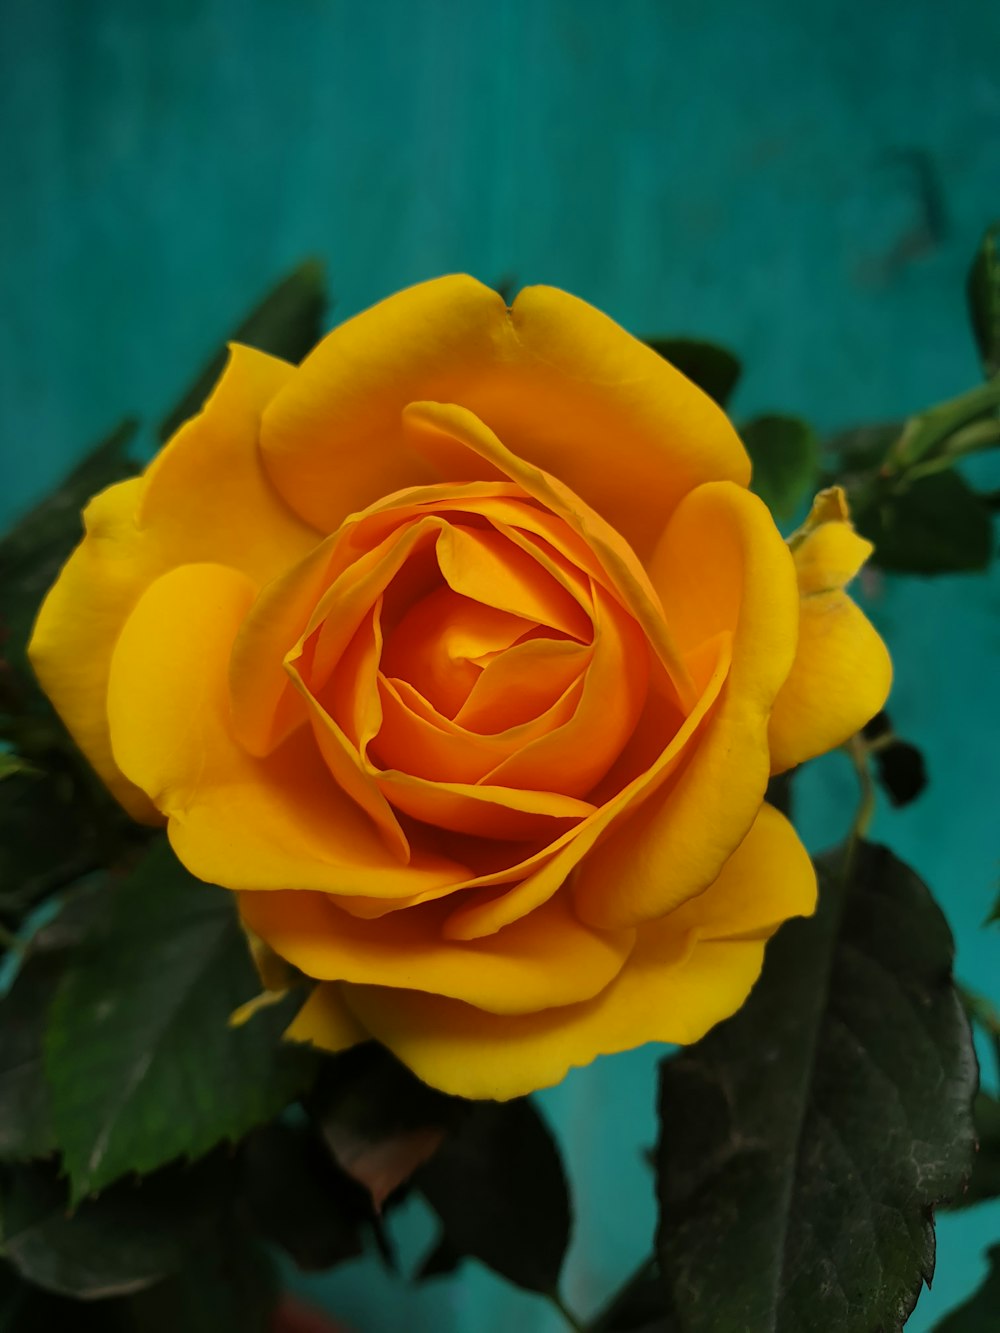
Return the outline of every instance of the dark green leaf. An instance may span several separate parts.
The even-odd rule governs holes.
[[[903,806],[913,801],[927,785],[926,765],[922,752],[914,745],[895,736],[889,715],[883,710],[876,714],[862,729],[862,734],[874,759],[878,779],[894,806]]]
[[[125,452],[137,429],[136,421],[126,420],[88,455],[44,501],[31,511],[0,541],[0,602],[4,640],[0,648],[15,675],[0,682],[0,713],[15,711],[23,701],[17,697],[26,689],[35,689],[24,651],[37,610],[58,571],[82,536],[81,511],[94,494],[138,471]]]
[[[328,1147],[341,1168],[367,1189],[376,1209],[433,1154],[465,1108],[465,1103],[428,1087],[381,1046],[367,1042],[328,1061],[308,1105]]]
[[[18,755],[7,751],[0,751],[0,781],[18,774],[27,775],[37,775],[38,770],[27,761]]]
[[[190,1250],[199,1247],[218,1207],[224,1177],[216,1163],[205,1163],[196,1170],[169,1170],[135,1183],[123,1182],[70,1213],[65,1182],[59,1179],[54,1164],[8,1165],[0,1176],[0,1224],[2,1228],[2,1252],[23,1277],[49,1291],[91,1300],[136,1292],[182,1266]]]
[[[687,338],[661,338],[653,337],[643,341],[717,402],[720,406],[725,407],[740,377],[741,365],[737,358],[728,350],[706,341]]]
[[[824,478],[824,484],[832,484],[851,475],[878,472],[894,444],[903,433],[905,421],[868,426],[856,427],[839,433],[828,441],[826,449],[830,456],[830,470]]]
[[[303,1272],[325,1270],[362,1252],[361,1228],[371,1217],[371,1205],[362,1187],[336,1168],[310,1128],[273,1124],[250,1133],[243,1147],[247,1209],[257,1231],[267,1240],[281,1247]]]
[[[297,364],[316,345],[322,331],[322,320],[327,302],[323,264],[319,260],[311,259],[304,262],[277,285],[250,314],[232,335],[231,341],[247,345]],[[161,423],[158,434],[162,441],[169,439],[184,422],[199,411],[225,367],[228,352],[222,347],[204,368],[178,404]]]
[[[1000,373],[1000,221],[987,229],[980,243],[968,276],[967,291],[970,316],[978,348],[987,378]]]
[[[0,1160],[22,1160],[47,1154],[56,1146],[51,1120],[48,1089],[45,1081],[42,1048],[49,1006],[62,970],[62,960],[51,955],[30,958],[21,968],[11,989],[0,1001]]]
[[[45,774],[19,773],[0,783],[0,915],[18,920],[39,900],[93,869],[136,836],[121,810],[93,797],[92,784],[69,755],[51,757]]]
[[[876,771],[880,784],[888,795],[892,804],[897,807],[905,806],[917,798],[927,785],[926,767],[921,751],[909,742],[895,739],[887,745],[877,750],[874,755]]]
[[[955,471],[946,471],[922,478],[897,491],[876,485],[851,494],[852,515],[858,531],[875,544],[872,562],[891,572],[929,575],[986,569],[993,551],[992,521],[988,508]]]
[[[180,866],[164,840],[117,887],[100,932],[78,949],[53,1003],[45,1051],[54,1123],[72,1185],[74,1201],[129,1172],[147,1172],[177,1157],[197,1158],[222,1139],[234,1139],[275,1114],[307,1084],[315,1068],[315,1056],[306,1048],[280,1042],[291,1016],[285,1003],[264,1011],[238,1029],[228,1026],[229,1015],[260,988],[236,916],[233,895],[195,880]]]
[[[279,1287],[273,1261],[265,1249],[227,1222],[217,1233],[213,1242],[194,1253],[179,1273],[132,1298],[130,1312],[136,1333],[270,1333]]]
[[[657,1263],[653,1259],[642,1266],[615,1296],[599,1316],[588,1325],[589,1333],[654,1333],[671,1333],[665,1318],[663,1284]]]
[[[44,1291],[26,1281],[10,1266],[0,1263],[0,1333],[136,1333],[128,1312],[127,1301],[114,1300],[85,1303]]]
[[[658,1147],[660,1218],[658,1247],[669,1311],[686,1333],[744,1327],[759,1333],[795,1333],[814,1328],[829,1333],[892,1333],[902,1327],[934,1265],[933,1206],[960,1193],[970,1170],[973,1138],[970,1109],[978,1075],[968,1025],[951,978],[952,942],[946,922],[924,884],[885,848],[860,843],[851,863],[841,850],[820,862],[820,903],[816,918],[788,923],[769,946],[763,976],[743,1009],[697,1044],[662,1065],[659,1108],[661,1131]]]
[[[990,1265],[990,1270],[983,1282],[967,1302],[946,1316],[935,1328],[934,1333],[996,1333],[1000,1308],[1000,1245],[995,1245],[987,1252]]]
[[[801,505],[819,486],[819,440],[812,427],[798,418],[776,415],[765,415],[748,422],[741,428],[741,437],[753,464],[752,490],[761,497],[776,517],[786,521],[792,519]]]
[[[475,1258],[520,1287],[541,1292],[556,1292],[570,1233],[570,1206],[567,1185],[557,1144],[532,1102],[521,1099],[502,1103],[484,1102],[471,1105],[467,1116],[432,1159],[416,1175],[414,1181],[438,1215],[450,1244],[459,1252]]]
[[[1000,1197],[1000,1101],[981,1090],[975,1100],[973,1113],[978,1150],[975,1157],[971,1178],[965,1193],[951,1201],[951,1206],[956,1209],[968,1207],[990,1199]]]
[[[449,1275],[458,1269],[466,1256],[452,1244],[446,1235],[442,1234],[423,1260],[416,1274],[416,1281],[421,1282],[436,1277]]]

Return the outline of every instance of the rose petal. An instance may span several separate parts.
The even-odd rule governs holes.
[[[143,794],[119,774],[111,753],[105,706],[111,657],[120,629],[145,588],[159,573],[192,560],[219,561],[262,581],[298,558],[316,542],[316,535],[288,509],[262,472],[257,447],[261,411],[294,371],[286,363],[247,348],[233,346],[225,370],[200,414],[185,423],[142,477],[122,483],[93,499],[84,514],[86,534],[42,604],[29,650],[35,672],[80,748],[118,799],[136,819],[160,823],[160,816]]]
[[[274,578],[311,551],[319,539],[317,531],[303,522],[276,492],[262,466],[258,446],[261,415],[276,394],[294,378],[296,368],[262,352],[235,344],[230,347],[228,364],[201,413],[184,424],[154,459],[145,473],[145,487],[137,514],[137,525],[170,552],[162,568],[191,563],[221,563],[247,573],[259,585]]]
[[[146,795],[121,773],[112,755],[105,705],[111,656],[122,625],[156,568],[152,554],[139,540],[133,517],[145,482],[138,478],[111,487],[92,499],[84,512],[85,535],[43,601],[28,649],[34,672],[80,749],[121,804],[138,821],[155,824],[163,819]]]
[[[733,635],[732,665],[720,705],[692,748],[691,758],[676,781],[600,844],[581,866],[573,887],[578,914],[590,923],[607,928],[657,919],[712,882],[750,827],[762,802],[770,770],[767,729],[771,706],[791,667],[797,638],[798,602],[793,563],[767,509],[757,497],[725,481],[700,487],[678,506],[650,566],[671,627],[684,645],[694,645],[728,629]]]
[[[843,743],[883,707],[891,687],[892,665],[884,643],[862,612],[842,589],[858,571],[873,547],[857,535],[846,521],[828,521],[808,531],[792,549],[801,597],[798,645],[793,667],[775,702],[769,730],[772,771],[780,772]]]
[[[563,482],[513,454],[487,426],[465,407],[440,402],[415,402],[408,405],[403,414],[403,424],[411,448],[444,466],[460,467],[455,456],[484,460],[517,482],[528,493],[583,538],[601,564],[626,609],[639,622],[664,665],[681,699],[691,706],[696,696],[679,648],[643,566],[622,536]]]
[[[271,477],[290,504],[312,524],[329,533],[348,515],[391,491],[431,478],[429,466],[403,448],[398,433],[399,413],[407,402],[420,399],[461,402],[479,415],[521,457],[555,475],[602,512],[642,555],[649,553],[670,510],[690,487],[717,476],[747,484],[750,464],[726,416],[711,400],[656,354],[591,306],[552,288],[539,287],[523,290],[509,312],[498,294],[463,275],[428,282],[395,295],[335,329],[301,365],[295,381],[267,413],[263,448]],[[490,466],[482,464],[468,480],[490,476]],[[615,467],[605,464],[613,451]]]
[[[741,1006],[761,969],[765,936],[783,918],[811,911],[815,896],[815,874],[788,821],[765,814],[725,867],[714,885],[700,897],[702,927],[714,933],[735,925],[743,936],[755,931],[761,938],[727,939],[696,935],[693,903],[682,915],[640,927],[632,953],[615,980],[592,1000],[532,1014],[497,1016],[452,999],[382,986],[340,985],[341,995],[363,1026],[431,1085],[462,1097],[507,1099],[558,1082],[571,1067],[590,1063],[596,1056],[630,1049],[650,1041],[692,1043]],[[784,872],[779,878],[771,873],[776,864]]]
[[[328,985],[315,986],[284,1035],[287,1039],[306,1044],[314,1045],[330,1053],[337,1053],[370,1039],[370,1035],[363,1029],[342,998],[339,987]]]
[[[648,646],[639,628],[612,597],[599,588],[594,593],[594,652],[585,676],[578,709],[561,726],[532,741],[494,768],[483,781],[514,787],[556,790],[585,798],[613,764],[634,730],[644,703],[649,671]]]
[[[520,1014],[588,999],[599,992],[618,974],[634,943],[634,931],[596,932],[578,923],[565,899],[555,898],[528,917],[481,941],[463,942],[444,940],[439,931],[446,905],[440,904],[397,912],[376,921],[364,921],[344,913],[324,894],[286,892],[242,894],[240,910],[246,923],[277,952],[308,975],[317,979],[382,985],[452,997],[497,1014]]]
[[[730,668],[731,636],[725,633],[703,648],[703,655],[711,665],[711,674],[705,674],[703,691],[696,706],[647,767],[598,808],[576,828],[561,836],[540,852],[514,866],[510,871],[480,876],[477,884],[484,888],[462,896],[445,925],[445,933],[455,939],[473,939],[492,932],[536,909],[559,889],[573,871],[586,866],[600,842],[617,823],[624,821],[626,828],[644,801],[651,800],[687,759],[701,728],[717,704]],[[510,885],[500,892],[483,891],[490,885]]]
[[[236,889],[300,888],[381,898],[406,897],[468,878],[467,868],[438,855],[416,854],[404,865],[387,849],[371,822],[331,779],[307,730],[298,733],[266,759],[256,759],[242,749],[231,733],[227,672],[234,636],[253,599],[254,586],[246,576],[221,566],[195,565],[178,568],[155,581],[142,597],[120,635],[110,673],[108,708],[114,757],[122,772],[148,794],[168,817],[171,842],[183,863],[198,877]]]

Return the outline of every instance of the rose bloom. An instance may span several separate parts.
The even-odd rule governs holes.
[[[742,1005],[760,971],[766,941],[786,918],[814,910],[815,873],[790,823],[763,800],[769,776],[844,741],[883,705],[891,675],[884,644],[843,590],[871,550],[851,529],[839,492],[827,493],[790,546],[749,486],[750,461],[724,413],[678,371],[591,306],[550,287],[524,289],[510,309],[495,291],[459,275],[407,289],[337,328],[297,367],[239,345],[202,413],[182,427],[142,476],[104,490],[86,509],[86,534],[42,606],[30,650],[36,672],[85,756],[136,819],[166,823],[176,856],[198,877],[234,890],[254,943],[316,980],[288,1035],[332,1051],[375,1037],[431,1085],[469,1097],[507,1098],[559,1081],[570,1067],[650,1041],[690,1043]]]

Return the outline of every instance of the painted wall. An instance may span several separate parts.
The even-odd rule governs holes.
[[[257,295],[305,253],[326,258],[340,318],[411,282],[452,269],[566,286],[639,332],[689,332],[725,341],[747,360],[736,413],[775,408],[804,413],[825,429],[898,414],[966,387],[977,373],[960,296],[966,261],[983,224],[1000,213],[1000,8],[972,0],[883,0],[879,3],[711,0],[422,0],[5,0],[0,13],[0,394],[3,448],[0,519],[15,516],[127,410],[155,421]],[[930,880],[956,929],[962,977],[994,989],[998,939],[979,930],[996,885],[997,654],[1000,647],[1000,576],[887,583],[875,591],[873,613],[898,659],[893,717],[926,750],[933,786],[909,812],[881,814],[876,830]],[[653,1139],[653,1050],[580,1070],[543,1099],[564,1141],[580,1210],[566,1288],[572,1306],[591,1311],[643,1256],[653,1227],[652,1185],[639,1153]],[[308,1285],[359,1330],[545,1332],[562,1327],[557,1315],[470,1265],[459,1281],[415,1290],[381,1277],[371,1262]],[[978,1281],[985,1244],[1000,1233],[1000,1206],[941,1221],[939,1279],[909,1325],[919,1333]],[[812,846],[840,836],[854,799],[850,774],[835,756],[806,777],[802,817]],[[417,1253],[427,1221],[414,1209],[404,1218],[404,1256]]]

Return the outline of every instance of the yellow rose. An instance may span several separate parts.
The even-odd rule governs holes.
[[[763,801],[769,775],[843,741],[883,705],[891,675],[886,650],[843,589],[870,551],[829,495],[791,550],[748,485],[749,460],[724,414],[682,375],[592,307],[553,288],[527,288],[511,307],[469,277],[448,277],[404,291],[334,330],[298,368],[238,345],[202,413],[182,428],[142,476],[105,490],[86,510],[86,535],[43,604],[30,649],[36,672],[78,743],[112,791],[139,820],[166,821],[174,851],[194,874],[237,891],[244,923],[277,954],[317,981],[290,1034],[332,1051],[375,1036],[430,1084],[465,1096],[506,1098],[558,1081],[569,1067],[652,1040],[689,1043],[741,1005],[759,973],[765,942],[785,918],[813,910],[814,872],[790,824]]]

